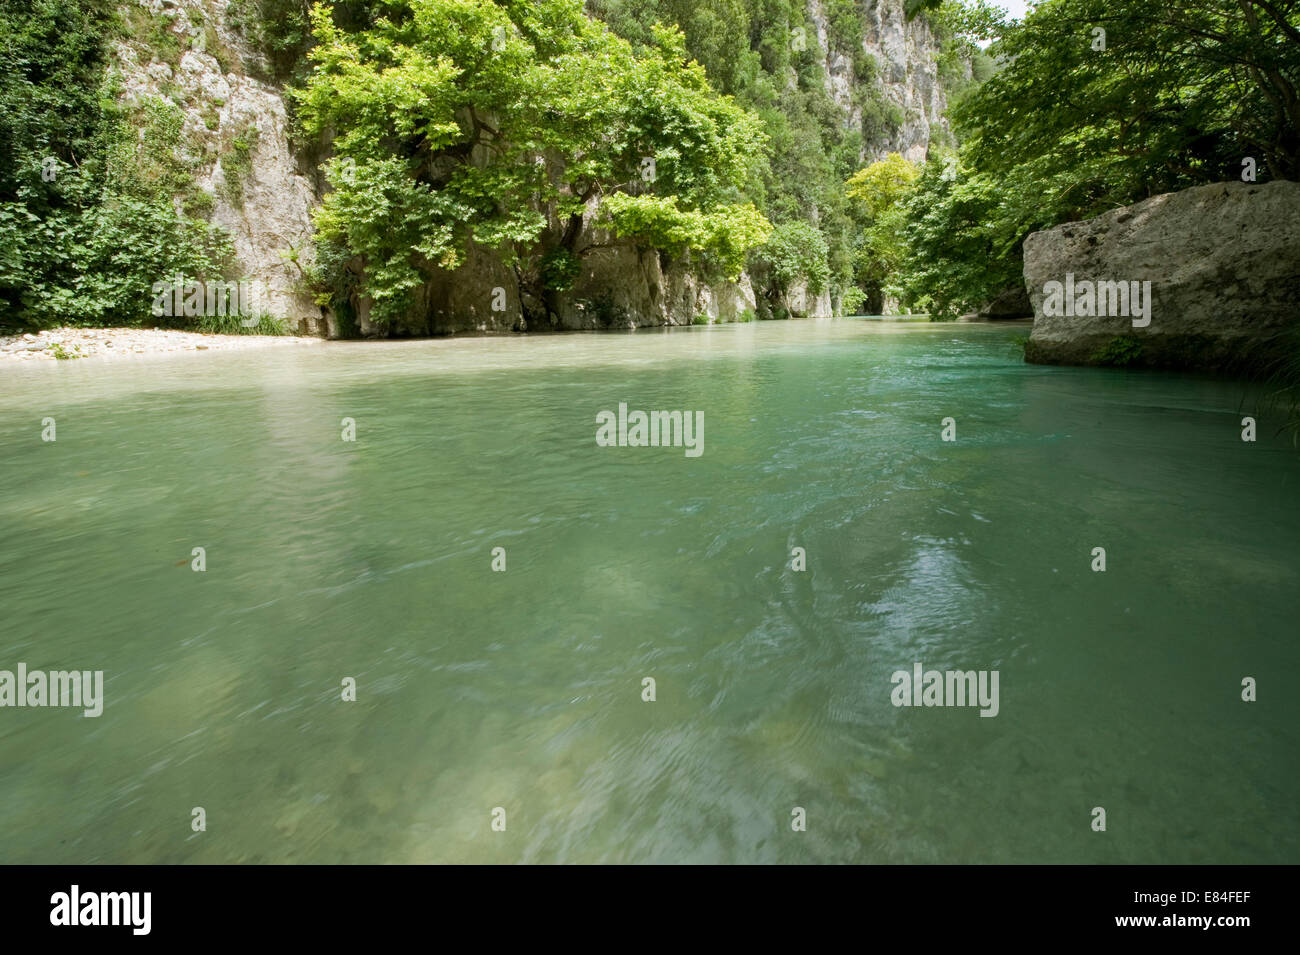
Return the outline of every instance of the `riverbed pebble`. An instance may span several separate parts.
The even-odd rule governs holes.
[[[322,340],[313,337],[209,334],[165,329],[101,328],[76,328],[64,327],[17,335],[0,337],[0,360],[51,360],[85,358],[95,356],[117,358],[145,354],[242,349],[298,344],[318,344]]]

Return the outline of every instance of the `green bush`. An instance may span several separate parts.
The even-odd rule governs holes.
[[[249,125],[233,137],[226,152],[221,157],[221,164],[223,175],[223,193],[232,206],[238,209],[243,208],[243,184],[251,170],[251,156],[257,145],[259,133],[258,127]]]
[[[130,7],[119,21],[107,0],[0,0],[0,326],[16,328],[69,324],[138,326],[153,323],[151,284],[180,272],[204,278],[223,277],[234,255],[228,236],[205,220],[212,207],[195,188],[193,163],[181,148],[182,114],[173,102],[153,97],[129,112],[118,105],[118,80],[107,71],[107,44],[134,27],[156,29],[156,17],[133,25],[139,11]]]
[[[559,248],[550,251],[542,257],[541,266],[543,283],[546,288],[555,291],[565,291],[571,289],[581,273],[581,260],[567,249]]]
[[[1094,364],[1113,367],[1123,367],[1133,364],[1141,357],[1143,349],[1142,342],[1132,336],[1115,336],[1090,356],[1090,361]]]

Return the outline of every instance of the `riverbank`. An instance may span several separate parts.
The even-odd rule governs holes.
[[[71,359],[93,357],[118,357],[135,355],[210,350],[219,351],[301,344],[319,344],[323,339],[293,336],[212,334],[166,329],[60,327],[39,332],[0,337],[0,358],[19,361]]]
[[[0,361],[7,359],[22,361],[109,357],[209,350],[223,351],[297,344],[318,344],[328,339],[306,336],[233,335],[162,329],[61,327],[34,333],[0,336]],[[866,320],[925,325],[931,324],[926,314],[899,316],[869,315],[845,316],[837,320]],[[470,332],[452,336],[431,336],[432,340],[515,337],[517,333],[485,332]],[[988,321],[972,313],[958,318],[957,323],[983,323]],[[1031,319],[996,321],[1000,325],[1031,325]],[[386,341],[405,342],[430,339],[399,338]],[[574,330],[539,333],[562,335]],[[710,323],[717,325],[734,323]]]

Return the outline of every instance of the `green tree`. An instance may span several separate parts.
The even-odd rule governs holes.
[[[1156,4],[1138,0],[1048,0],[1033,9],[1022,24],[1007,31],[997,51],[1006,65],[959,110],[958,120],[972,130],[972,162],[980,169],[997,172],[1025,165],[1036,166],[1042,179],[1073,168],[1080,204],[1154,194],[1194,183],[1238,178],[1242,155],[1257,155],[1273,178],[1295,178],[1300,172],[1300,17],[1295,3],[1264,0],[1169,0]],[[1100,47],[1098,30],[1104,30],[1104,50]]]
[[[900,294],[898,275],[907,256],[905,200],[910,196],[920,175],[920,168],[897,153],[890,154],[854,173],[845,184],[845,191],[861,230],[854,251],[854,278],[863,290],[868,309],[873,312],[883,310],[883,296]]]
[[[810,294],[818,295],[827,289],[830,276],[827,245],[820,231],[807,222],[797,220],[777,225],[768,241],[753,252],[752,263],[764,292],[766,311],[769,317],[789,317],[788,296],[795,284],[803,280]]]
[[[355,291],[371,297],[373,319],[385,323],[405,314],[433,265],[452,269],[463,262],[472,243],[499,251],[519,281],[523,322],[531,328],[551,322],[557,292],[575,275],[574,263],[598,247],[592,212],[617,235],[677,255],[694,255],[700,268],[735,274],[746,249],[766,238],[766,221],[742,195],[742,189],[765,143],[758,117],[710,88],[702,68],[689,59],[680,31],[655,26],[650,46],[636,48],[584,14],[578,0],[414,0],[387,4],[387,15],[355,33],[339,28],[324,5],[314,8],[313,72],[299,99],[304,126],[312,133],[334,132],[336,157],[328,166],[332,188],[317,215],[324,278],[335,296]]]
[[[902,207],[905,221],[901,231],[906,250],[897,281],[906,302],[929,312],[934,319],[950,319],[963,311],[975,309],[1021,279],[1019,216],[1009,215],[1004,206],[1006,196],[1003,183],[970,170],[953,154],[938,153],[926,164],[912,194]]]
[[[153,99],[130,111],[122,105],[107,69],[107,44],[127,35],[127,28],[108,3],[95,0],[0,0],[0,326],[45,326],[58,323],[139,325],[151,321],[152,283],[182,272],[191,277],[223,277],[232,257],[228,238],[198,215],[176,209],[177,200],[193,183],[193,176],[176,154],[182,116],[176,105]]]
[[[1023,239],[1031,232],[1160,194],[1207,182],[1239,179],[1243,157],[1257,158],[1262,178],[1294,178],[1300,170],[1300,22],[1295,3],[1256,0],[1046,0],[1032,9],[1023,22],[1006,26],[992,49],[1002,67],[952,110],[962,144],[957,165],[926,170],[909,205],[906,287],[941,312],[975,306],[1020,280]]]
[[[920,173],[917,165],[895,152],[855,172],[844,185],[848,197],[858,203],[868,220],[873,220],[898,204],[898,202],[910,193]]]

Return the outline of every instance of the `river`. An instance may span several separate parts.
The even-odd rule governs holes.
[[[1,669],[103,671],[103,715],[56,707],[0,707],[0,862],[881,862],[1300,863],[1300,707],[1296,604],[1300,581],[1300,455],[1262,418],[1256,443],[1241,441],[1242,386],[1189,375],[1024,365],[1014,341],[1027,327],[844,320],[416,342],[359,342],[232,352],[30,364],[0,370]],[[675,447],[598,447],[596,415],[628,409],[703,411],[703,454]],[[892,673],[924,669],[998,672],[997,716],[971,706],[894,706]],[[1241,700],[1245,677],[1258,680],[1256,703]],[[56,420],[56,441],[42,441],[43,418]]]

